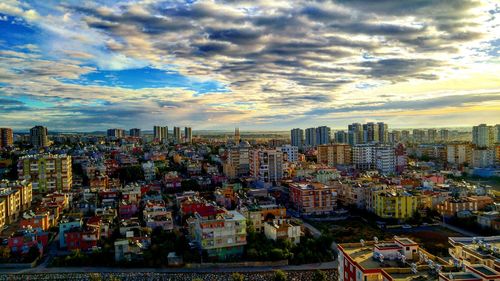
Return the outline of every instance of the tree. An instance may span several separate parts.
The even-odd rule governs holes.
[[[287,275],[284,271],[280,270],[276,270],[274,273],[273,278],[274,281],[287,281]]]
[[[240,273],[235,272],[235,274],[234,272],[231,276],[231,280],[234,281],[244,281],[245,278],[243,277],[245,276]]]
[[[326,281],[327,279],[327,275],[324,271],[318,270],[317,269],[314,273],[312,281]]]

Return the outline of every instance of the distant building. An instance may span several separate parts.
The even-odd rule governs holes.
[[[449,141],[449,130],[445,129],[441,129],[439,132],[439,138],[441,142],[445,142]]]
[[[130,128],[129,135],[129,136],[134,137],[141,137],[141,129],[137,128],[132,128],[131,130]]]
[[[435,129],[428,129],[427,132],[427,141],[428,143],[432,143],[436,142],[437,136],[437,130]]]
[[[163,142],[167,141],[168,137],[168,127],[158,126],[154,126],[153,130],[154,138],[156,141]]]
[[[187,143],[192,143],[192,128],[190,127],[185,127],[184,130],[184,141]]]
[[[239,144],[241,139],[240,134],[239,128],[235,128],[234,140],[235,144]]]
[[[348,125],[348,143],[351,145],[361,144],[364,142],[364,138],[363,127],[360,123],[352,123],[354,124]]]
[[[472,142],[476,147],[481,148],[485,148],[493,146],[495,141],[494,128],[493,126],[489,126],[485,124],[481,124],[472,128]]]
[[[404,191],[394,190],[390,191],[386,190],[382,190],[375,193],[373,205],[376,216],[383,218],[408,219],[412,217],[417,210],[418,204],[418,197],[408,193]]]
[[[0,128],[0,148],[4,147],[9,147],[13,145],[13,130],[10,128]]]
[[[44,147],[48,146],[48,131],[46,127],[40,126],[36,126],[30,129],[30,140],[31,144],[35,147]]]
[[[125,137],[125,130],[123,129],[118,128],[114,128],[112,129],[108,129],[107,132],[107,136],[108,138],[112,138],[117,139]]]
[[[316,140],[315,145],[319,145],[328,144],[331,142],[331,129],[328,127],[326,126],[316,127]]]
[[[291,145],[294,146],[298,147],[300,149],[303,147],[304,143],[304,130],[303,130],[299,128],[296,128],[291,130]]]
[[[334,142],[340,144],[344,144],[348,143],[348,135],[345,131],[341,130],[340,131],[336,131],[334,134]]]
[[[175,144],[180,144],[182,142],[182,138],[181,134],[180,127],[173,127],[173,140]]]
[[[288,240],[295,244],[300,243],[300,238],[302,234],[301,226],[297,224],[290,220],[284,219],[275,219],[264,223],[264,233],[267,238],[275,241],[280,240]]]
[[[317,142],[316,138],[317,136],[316,132],[316,128],[307,128],[305,131],[305,146],[308,147],[313,147],[315,146]]]
[[[334,167],[338,165],[348,165],[352,164],[352,150],[350,145],[346,144],[330,144],[328,145],[322,145],[318,146],[317,153],[317,162],[323,164],[330,166],[330,167]]]
[[[379,142],[382,143],[387,143],[388,141],[388,137],[389,133],[388,128],[388,124],[386,124],[383,122],[378,122],[377,124],[378,128]]]
[[[451,164],[460,165],[467,164],[471,164],[472,160],[472,151],[473,149],[471,144],[467,143],[454,143],[452,144],[448,144],[447,147],[447,162]]]

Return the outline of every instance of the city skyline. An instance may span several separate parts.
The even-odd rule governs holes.
[[[0,3],[0,111],[3,127],[25,130],[40,124],[54,131],[104,131],[110,128],[138,128],[150,130],[154,124],[187,126],[200,130],[231,130],[235,127],[245,130],[284,130],[322,126],[345,129],[351,123],[384,122],[393,128],[468,127],[483,123],[500,124],[500,82],[495,74],[500,72],[500,5],[494,1],[385,1],[376,5],[365,0],[325,2],[293,1],[169,1],[165,2],[103,1],[87,4],[7,0]]]

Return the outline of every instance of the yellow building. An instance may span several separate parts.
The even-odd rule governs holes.
[[[407,219],[413,216],[414,212],[417,210],[418,202],[418,197],[412,195],[403,191],[380,191],[375,194],[373,206],[375,213],[380,217],[384,218]]]
[[[5,199],[0,198],[0,229],[5,225],[6,221],[6,215],[5,211],[6,209],[5,205],[6,205]]]

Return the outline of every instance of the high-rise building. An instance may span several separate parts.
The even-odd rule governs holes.
[[[18,162],[18,175],[20,179],[29,180],[33,183],[33,190],[42,193],[61,191],[67,192],[71,190],[72,184],[72,165],[71,156],[63,154],[62,155],[44,154],[39,154],[37,155],[29,155],[20,158]]]
[[[410,132],[407,130],[402,130],[401,133],[401,141],[406,143],[410,141]]]
[[[30,129],[30,140],[31,144],[35,147],[44,147],[48,146],[48,131],[46,127],[42,126],[36,126]]]
[[[392,145],[376,144],[362,144],[360,145],[356,145],[352,147],[352,159],[353,163],[357,169],[362,170],[369,170],[374,169],[378,170],[381,174],[392,174],[396,172],[397,158],[395,149]]]
[[[388,124],[386,124],[383,122],[378,122],[377,125],[378,125],[378,129],[379,141],[381,143],[387,143],[388,141],[388,136],[389,132],[388,131]]]
[[[494,143],[496,144],[500,144],[500,124],[496,124],[498,125],[495,125],[493,130],[494,132]]]
[[[440,141],[445,142],[447,142],[449,139],[449,130],[445,129],[441,129],[439,132],[439,137]]]
[[[472,155],[472,167],[477,168],[481,168],[492,167],[495,165],[496,159],[495,149],[474,149]]]
[[[380,138],[379,137],[379,127],[378,123],[368,122],[370,123],[363,124],[363,142],[366,143],[374,143],[379,142]]]
[[[363,143],[364,136],[363,131],[363,126],[359,123],[354,123],[350,125],[348,125],[348,142],[350,145],[354,145]]]
[[[437,130],[435,129],[428,129],[427,132],[427,142],[430,143],[434,143],[436,141],[437,137]]]
[[[154,126],[153,131],[155,140],[160,142],[164,142],[168,140],[168,128],[166,125],[165,127],[161,126]]]
[[[394,130],[388,134],[388,138],[387,142],[393,144],[398,143],[402,140],[401,131]]]
[[[129,136],[134,137],[141,137],[141,129],[137,128],[132,128],[131,130],[130,128],[129,135]]]
[[[299,149],[303,147],[304,141],[304,130],[303,130],[299,128],[295,128],[291,130],[291,145],[294,146],[298,147]]]
[[[352,150],[350,145],[346,144],[332,144],[328,145],[319,145],[317,153],[317,162],[323,164],[327,165],[331,167],[334,167],[338,165],[350,165],[352,162]]]
[[[385,174],[392,174],[396,172],[396,161],[395,150],[393,146],[387,145],[378,145],[375,149],[375,167],[380,173]]]
[[[180,127],[173,127],[173,137],[174,143],[179,144],[182,142],[182,138],[181,134]]]
[[[230,178],[235,178],[241,176],[248,176],[250,169],[250,163],[249,156],[251,145],[246,141],[241,141],[238,146],[233,147],[229,148],[227,160],[223,164],[224,174]]]
[[[466,164],[471,164],[472,160],[472,152],[473,148],[471,144],[469,143],[453,143],[447,145],[447,162],[451,164],[459,165]]]
[[[413,142],[416,143],[423,143],[425,140],[425,131],[420,129],[414,129],[413,132]]]
[[[13,130],[10,128],[0,128],[0,147],[8,147],[13,145]]]
[[[328,144],[331,142],[331,130],[329,127],[325,126],[321,126],[316,128],[316,141],[315,145],[319,145]]]
[[[314,147],[316,144],[317,143],[316,138],[316,128],[307,128],[305,131],[305,146],[310,147]]]
[[[343,144],[348,143],[348,135],[345,131],[341,130],[334,132],[334,142],[339,144]]]
[[[107,132],[107,137],[110,138],[121,138],[125,137],[125,131],[124,129],[114,128],[112,129],[108,129]]]
[[[184,139],[186,143],[192,143],[192,128],[190,127],[185,127],[184,130]]]
[[[279,148],[283,153],[287,155],[287,161],[292,163],[296,163],[298,160],[298,147],[290,145],[284,145]]]
[[[235,133],[234,138],[235,144],[239,144],[241,139],[240,137],[240,133],[239,128],[235,128]]]
[[[263,182],[268,183],[279,181],[283,178],[283,153],[281,150],[273,149],[255,149],[250,152],[250,172],[251,176],[258,180]]]
[[[477,147],[481,148],[492,147],[495,141],[494,134],[494,128],[493,126],[489,126],[485,124],[481,124],[473,127],[472,132],[472,143]]]

